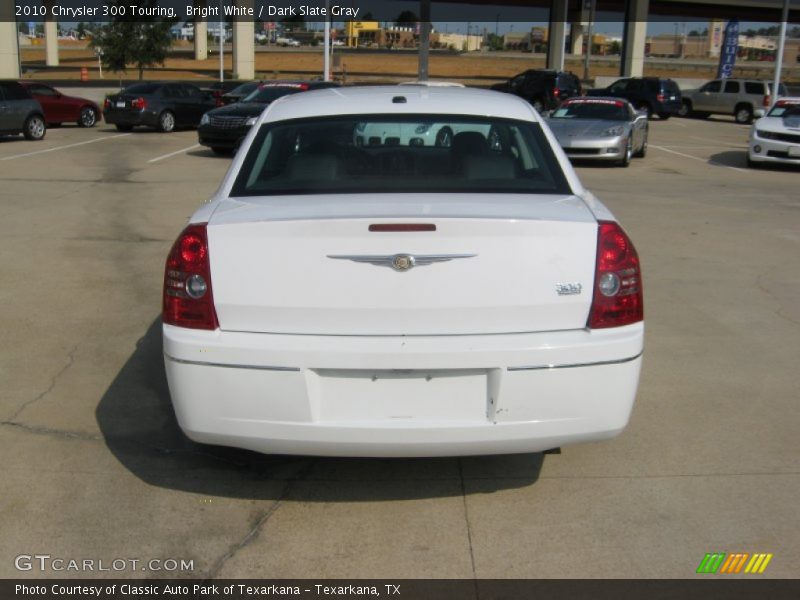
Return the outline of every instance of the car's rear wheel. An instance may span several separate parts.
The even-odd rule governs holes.
[[[544,109],[544,103],[542,99],[540,98],[534,98],[531,102],[531,104],[535,110],[539,113],[542,113]]]
[[[671,116],[671,114],[669,113],[658,113],[660,119],[663,120],[668,120]]]
[[[78,126],[89,128],[94,126],[97,122],[97,112],[94,108],[90,107],[85,107],[81,109],[78,121]]]
[[[735,121],[740,124],[748,124],[752,122],[753,114],[752,108],[748,105],[740,105],[735,108],[734,115]]]
[[[632,151],[632,141],[630,137],[629,137],[623,157],[619,160],[619,166],[624,167],[628,167],[631,161],[633,152]]]
[[[678,112],[678,116],[683,117],[687,117],[691,115],[692,111],[692,103],[688,100],[684,99],[681,104],[681,106]]]
[[[644,158],[646,155],[648,143],[648,134],[646,131],[645,133],[641,148],[634,154],[634,157],[639,158]]]
[[[116,124],[116,128],[118,131],[125,132],[129,132],[133,130],[133,126],[131,125],[120,124]]]
[[[39,115],[32,115],[26,119],[23,128],[23,135],[28,140],[37,141],[42,139],[45,137],[46,129],[46,125],[43,117]]]
[[[234,153],[234,150],[229,148],[223,147],[211,147],[212,152],[218,155],[229,155]]]
[[[158,130],[162,132],[169,133],[175,130],[175,117],[173,113],[167,110],[162,112],[159,116],[158,121]]]

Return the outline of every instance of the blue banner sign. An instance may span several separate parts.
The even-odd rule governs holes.
[[[739,29],[739,21],[735,19],[728,22],[725,31],[723,43],[720,52],[720,58],[717,75],[717,79],[726,79],[731,77],[735,64],[738,47]]]

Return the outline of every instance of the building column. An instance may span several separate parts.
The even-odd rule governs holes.
[[[18,47],[19,41],[17,27],[12,9],[14,3],[9,3],[0,8],[0,79],[20,79],[19,60],[19,51]]]
[[[563,70],[564,66],[565,52],[567,10],[568,0],[552,0],[549,19],[548,39],[547,58],[546,65],[548,69]]]
[[[57,20],[53,17],[46,17],[44,21],[45,46],[46,62],[46,66],[59,66],[58,43],[58,29]],[[44,2],[44,6],[48,9],[48,14],[50,14],[50,9],[53,4],[52,0]]]
[[[233,24],[232,59],[233,57],[232,70],[234,79],[250,80],[255,78],[255,63],[254,24],[253,20],[235,20]],[[239,0],[236,6],[253,6],[253,0]]]
[[[194,22],[194,60],[206,60],[208,57],[208,24],[206,20],[196,19]]]
[[[572,22],[570,26],[570,54],[579,56],[583,54],[584,27],[582,22]]]
[[[430,33],[431,26],[430,19],[430,8],[431,4],[430,0],[420,0],[420,34],[418,54],[418,81],[428,81],[429,61]]]
[[[620,77],[639,77],[643,75],[649,0],[626,0],[625,24],[623,33],[622,52],[620,63]]]

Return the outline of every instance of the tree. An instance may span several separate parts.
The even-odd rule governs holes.
[[[135,65],[139,72],[139,79],[143,80],[143,69],[159,64],[163,64],[171,43],[170,29],[176,20],[172,19],[168,20],[151,17],[138,17],[142,20],[134,22],[116,18],[97,31],[90,44],[91,48],[102,51],[103,64],[110,70],[117,72],[126,70],[128,65]],[[139,6],[145,5],[150,8],[157,9],[157,0],[144,0]],[[126,0],[106,0],[108,5],[123,6]]]
[[[418,16],[412,11],[408,10],[404,10],[396,17],[394,21],[396,26],[403,26],[416,25],[420,20]]]
[[[84,39],[86,35],[86,27],[84,22],[78,22],[77,26],[76,31],[78,38],[79,39]]]

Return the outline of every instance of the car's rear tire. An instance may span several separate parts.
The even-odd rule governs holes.
[[[218,155],[230,155],[234,153],[234,150],[230,148],[224,147],[211,147],[212,152]]]
[[[648,143],[648,134],[646,131],[644,138],[641,148],[636,152],[633,156],[637,158],[644,158],[646,155]]]
[[[44,138],[46,133],[46,124],[43,117],[40,115],[31,115],[26,120],[23,127],[23,134],[26,140],[38,141]]]
[[[753,118],[753,110],[751,106],[745,104],[741,104],[736,107],[734,111],[734,117],[736,122],[740,124],[748,124],[752,122]]]
[[[118,131],[123,132],[129,132],[133,130],[133,126],[131,125],[117,124],[115,126]]]
[[[684,99],[681,104],[681,106],[678,112],[678,116],[683,117],[688,117],[692,115],[692,105],[691,101]]]
[[[169,110],[165,110],[159,115],[158,120],[158,125],[157,127],[160,132],[169,133],[173,132],[175,129],[175,117],[173,113]]]
[[[540,98],[535,98],[531,100],[531,104],[536,111],[541,114],[544,110],[544,103],[542,99]]]
[[[658,113],[659,118],[662,120],[668,120],[672,115],[669,113]]]
[[[92,107],[85,107],[81,109],[79,117],[77,123],[80,127],[84,127],[89,128],[94,126],[97,122],[97,111]]]
[[[632,152],[632,139],[629,137],[626,147],[625,153],[618,163],[619,166],[625,168],[630,165],[633,153]]]

